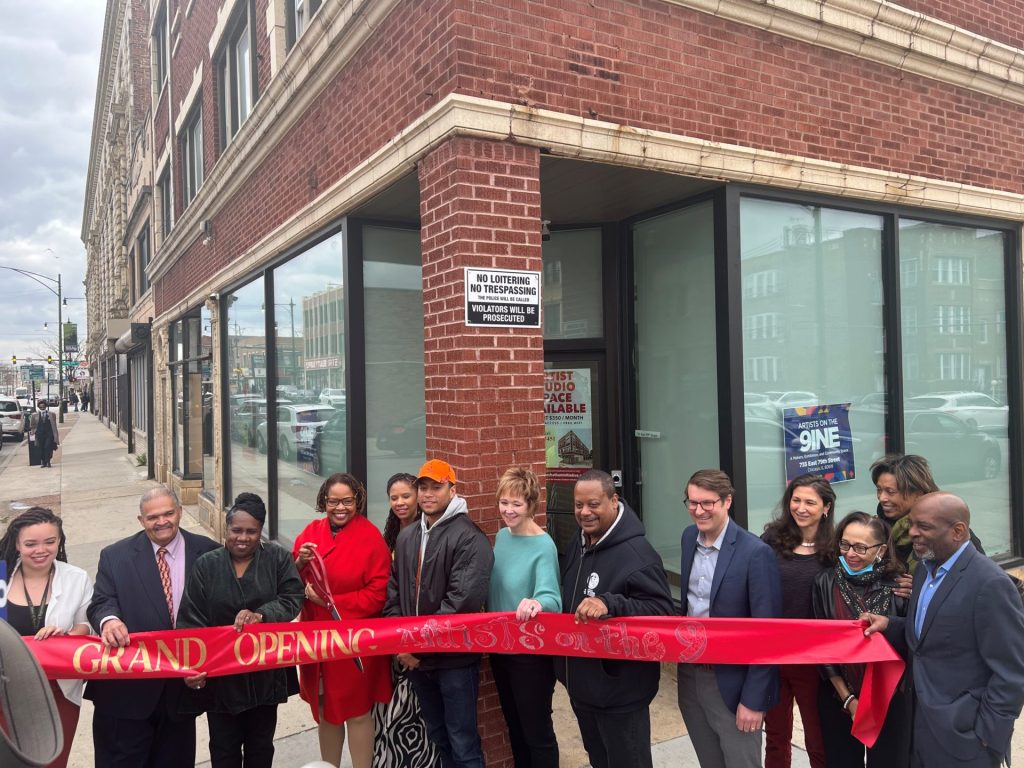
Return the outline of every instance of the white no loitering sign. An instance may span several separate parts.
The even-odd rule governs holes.
[[[466,326],[514,327],[540,327],[541,273],[532,271],[465,268]]]

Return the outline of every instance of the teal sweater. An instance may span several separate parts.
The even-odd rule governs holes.
[[[490,583],[487,607],[489,611],[500,612],[515,611],[522,599],[528,597],[538,600],[544,612],[561,612],[561,603],[557,553],[554,542],[549,535],[520,536],[511,534],[506,527],[497,533],[494,549],[494,562]]]

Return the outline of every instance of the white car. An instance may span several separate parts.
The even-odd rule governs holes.
[[[344,406],[346,402],[346,390],[339,388],[325,388],[320,392],[319,399],[320,403],[334,407]]]
[[[19,441],[23,440],[25,429],[25,421],[22,407],[16,398],[8,396],[0,396],[0,429],[2,429],[3,436],[12,435]]]
[[[311,459],[314,437],[319,429],[331,418],[335,411],[333,407],[326,405],[282,405],[277,407],[277,455],[284,459]],[[257,449],[262,453],[267,452],[267,422],[263,421],[258,425],[255,442]]]
[[[1008,424],[1008,406],[1000,404],[990,396],[980,392],[964,391],[960,392],[940,392],[912,397],[906,400],[906,409],[915,411],[922,410],[934,410],[952,414],[958,417],[969,426],[998,435],[1006,435]]]

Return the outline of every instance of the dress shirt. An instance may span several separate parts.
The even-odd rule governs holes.
[[[692,617],[703,618],[709,617],[710,607],[710,594],[721,546],[731,521],[727,520],[726,524],[714,542],[709,545],[705,542],[703,531],[698,533],[696,544],[696,551],[688,581],[687,602],[687,615]]]
[[[924,582],[918,598],[915,620],[915,636],[920,637],[927,611],[931,601],[947,573],[949,572],[962,553],[970,544],[969,540],[964,542],[945,562],[935,570],[933,561],[927,560],[922,561],[928,576]]]

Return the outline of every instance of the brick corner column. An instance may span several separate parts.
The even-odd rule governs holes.
[[[545,468],[543,329],[466,327],[464,267],[542,271],[541,244],[539,150],[509,142],[456,136],[435,149],[418,164],[424,294],[426,435],[427,458],[443,458],[457,470],[459,493],[467,500],[471,517],[492,539],[501,526],[494,495],[498,479],[509,465],[530,466],[543,481]],[[479,725],[489,766],[512,766],[512,761],[496,691],[488,673],[480,692]]]

